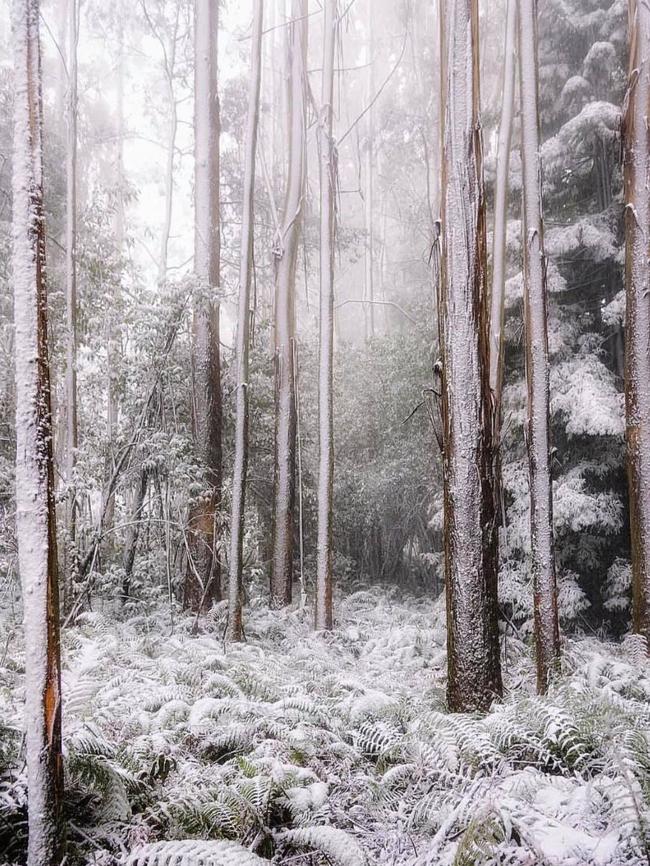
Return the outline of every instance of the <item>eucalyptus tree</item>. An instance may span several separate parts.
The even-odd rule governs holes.
[[[534,615],[538,692],[545,693],[552,674],[559,668],[560,649],[555,561],[549,411],[549,364],[547,318],[547,298],[542,213],[537,28],[537,0],[519,0],[519,56],[521,107],[521,139],[523,206],[523,223],[522,227],[526,371],[528,398],[528,415],[526,429],[530,491],[531,558],[534,602]]]
[[[451,711],[485,710],[502,689],[500,664],[497,598],[498,547],[494,468],[495,449],[489,378],[489,309],[486,276],[485,210],[479,104],[478,0],[444,0],[441,11],[443,163],[441,277],[438,296],[439,337],[441,361],[444,491],[444,546],[447,605],[448,675],[447,698]]]
[[[47,289],[45,277],[45,230],[43,198],[42,90],[38,0],[13,0],[14,83],[13,256],[16,394],[16,522],[19,563],[24,602],[26,723],[26,746],[29,827],[28,866],[58,866],[64,860],[62,813],[63,773],[61,742],[61,692],[58,579],[47,310]]]
[[[650,284],[650,191],[648,185],[650,170],[650,132],[647,121],[650,102],[650,10],[644,2],[629,0],[630,73],[627,96],[627,108],[624,119],[624,186],[626,245],[626,348],[625,369],[626,431],[632,555],[633,622],[635,631],[644,635],[650,649],[650,354],[648,350],[650,338],[650,297],[647,289]]]
[[[77,505],[74,484],[74,474],[78,444],[77,367],[77,344],[78,340],[77,315],[77,158],[78,142],[77,138],[78,102],[78,27],[79,5],[78,0],[68,0],[66,12],[68,17],[67,48],[67,77],[68,91],[66,111],[67,126],[66,149],[66,214],[65,247],[66,317],[66,363],[65,386],[66,412],[66,481],[69,487],[68,498],[68,528],[73,546],[76,539],[76,513]]]
[[[248,457],[249,391],[249,352],[251,309],[251,288],[253,272],[254,229],[255,162],[258,134],[261,75],[263,0],[255,0],[251,52],[251,72],[249,84],[247,126],[246,132],[240,261],[237,337],[235,362],[237,378],[236,403],[235,448],[231,518],[231,536],[229,584],[228,635],[230,640],[239,641],[242,636],[242,589],[244,514]]]
[[[332,508],[334,461],[333,430],[333,351],[334,329],[334,259],[336,224],[336,148],[333,135],[334,64],[338,20],[336,0],[325,0],[324,11],[322,89],[318,130],[319,136],[320,232],[320,324],[319,347],[319,466],[318,489],[318,526],[315,625],[317,629],[331,629],[333,625],[332,582]]]
[[[272,557],[271,572],[271,603],[275,608],[290,604],[292,596],[296,452],[295,299],[295,282],[298,247],[302,231],[306,162],[307,77],[306,66],[308,30],[308,0],[292,0],[290,21],[288,25],[289,75],[288,92],[288,172],[283,214],[276,251],[275,318],[276,408],[275,436]]]
[[[195,610],[209,607],[213,599],[220,596],[220,565],[216,549],[217,543],[216,521],[221,498],[222,468],[222,413],[219,311],[218,295],[220,276],[220,203],[219,152],[220,118],[217,83],[218,3],[207,0],[195,0],[194,31],[195,55],[195,184],[194,269],[199,285],[194,311],[192,356],[193,370],[193,418],[195,443],[203,471],[203,491],[190,505],[189,524],[190,548],[184,593],[184,605]]]

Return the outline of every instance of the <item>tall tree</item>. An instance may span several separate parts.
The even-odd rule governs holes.
[[[335,197],[336,193],[336,150],[333,134],[334,65],[337,24],[337,0],[325,0],[324,20],[322,88],[319,124],[320,239],[320,318],[319,363],[319,466],[318,489],[318,528],[315,625],[317,629],[331,629],[333,624],[332,585],[332,507],[334,460],[333,433],[333,356],[334,322],[334,254],[336,223]]]
[[[220,597],[220,566],[216,548],[216,520],[221,499],[222,453],[221,431],[222,419],[218,292],[220,276],[220,215],[219,148],[220,124],[217,79],[218,4],[209,0],[195,0],[195,235],[194,270],[200,284],[193,320],[194,432],[197,449],[204,471],[204,490],[198,500],[192,503],[189,516],[190,554],[184,591],[184,605],[195,610],[209,607],[214,598]]]
[[[277,256],[275,312],[276,414],[274,473],[274,514],[271,582],[271,603],[275,608],[290,604],[292,596],[296,448],[295,335],[295,277],[298,246],[301,233],[306,159],[306,66],[308,27],[307,0],[292,0],[288,39],[289,55],[289,156],[287,186]]]
[[[495,405],[495,423],[500,427],[502,391],[503,387],[505,292],[506,270],[506,246],[508,215],[509,170],[515,96],[517,39],[517,0],[508,0],[507,5],[501,115],[498,134],[493,237],[491,304],[490,325],[490,385]]]
[[[479,91],[478,0],[443,0],[441,22],[443,118],[442,265],[438,300],[439,336],[441,354],[444,488],[444,541],[448,636],[448,704],[452,711],[487,710],[494,697],[501,694],[497,597],[497,527],[495,498],[493,424],[489,382],[489,312],[486,279],[486,251],[483,173],[479,116]]]
[[[364,158],[364,219],[366,235],[366,244],[364,252],[365,280],[365,292],[367,304],[366,338],[374,338],[375,331],[374,274],[375,240],[373,220],[374,204],[374,116],[372,101],[375,97],[374,88],[374,31],[372,10],[369,2],[367,15],[368,29],[367,58],[366,103],[368,107],[366,126],[367,137]]]
[[[650,651],[650,296],[648,290],[650,283],[650,133],[647,120],[650,109],[650,10],[646,3],[629,0],[630,71],[624,127],[624,184],[626,239],[626,352],[625,367],[626,429],[632,560],[633,622],[635,631],[644,635]]]
[[[235,360],[237,375],[235,441],[231,519],[231,541],[229,581],[228,636],[230,640],[237,641],[242,639],[242,587],[244,516],[248,454],[249,397],[249,351],[251,308],[251,289],[253,270],[254,232],[255,161],[259,121],[263,11],[263,0],[255,0],[251,54],[251,72],[249,86],[247,128],[246,134],[239,285],[237,339]]]
[[[14,112],[13,221],[13,261],[16,391],[16,524],[24,606],[26,685],[26,744],[29,808],[28,866],[59,866],[63,858],[63,832],[61,812],[63,785],[61,742],[61,698],[58,582],[47,322],[47,291],[45,277],[45,230],[43,204],[41,61],[40,54],[38,0],[13,0],[15,101]]]
[[[538,692],[545,693],[550,677],[559,668],[560,650],[553,524],[552,481],[550,454],[549,404],[549,364],[547,322],[547,298],[542,216],[537,31],[537,0],[520,0],[519,12],[522,182],[523,190],[523,264],[526,374],[528,397],[528,415],[526,429],[529,471],[530,497],[531,557],[534,600],[534,615]]]
[[[77,59],[78,47],[78,14],[79,6],[77,0],[69,0],[67,7],[68,22],[67,49],[68,94],[66,111],[67,125],[66,156],[66,231],[65,254],[66,289],[66,372],[65,381],[66,409],[66,481],[71,487],[68,503],[68,527],[73,545],[76,537],[76,497],[74,491],[74,473],[78,443],[77,374],[77,275],[76,252],[77,224],[77,133],[78,87]]]

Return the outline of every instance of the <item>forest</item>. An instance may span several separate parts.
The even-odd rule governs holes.
[[[0,866],[649,866],[650,848],[650,4],[639,0],[0,0]]]

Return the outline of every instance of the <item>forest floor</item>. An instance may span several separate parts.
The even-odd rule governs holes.
[[[507,697],[484,718],[447,715],[444,702],[445,648],[444,608],[428,599],[399,599],[395,593],[373,588],[339,599],[337,629],[329,636],[314,635],[309,611],[268,612],[262,598],[251,600],[245,644],[223,647],[224,606],[219,606],[192,634],[193,619],[178,616],[173,632],[165,610],[116,623],[108,614],[88,613],[64,636],[64,727],[70,864],[186,864],[192,866],[245,866],[262,861],[299,866],[335,866],[453,864],[648,865],[650,848],[650,680],[648,663],[633,640],[616,647],[589,638],[565,642],[564,674],[547,698],[535,697],[530,647],[509,637],[503,649]],[[25,778],[21,761],[22,661],[18,646],[0,660],[0,863],[22,863],[25,828]],[[166,840],[233,840],[244,847],[209,841],[144,848],[139,846]]]

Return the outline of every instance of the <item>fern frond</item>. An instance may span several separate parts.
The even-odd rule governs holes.
[[[131,853],[124,862],[126,866],[263,866],[268,863],[238,844],[227,841],[207,841],[189,840],[185,841],[158,842],[141,846]]]

